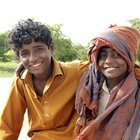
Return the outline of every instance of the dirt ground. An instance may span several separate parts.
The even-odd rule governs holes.
[[[0,89],[1,93],[0,104],[0,111],[2,111],[3,106],[5,102],[8,92],[10,86],[12,81],[12,78],[4,78],[0,77]],[[19,137],[18,140],[31,140],[27,137],[28,127],[28,123],[27,114],[25,114],[23,126]]]

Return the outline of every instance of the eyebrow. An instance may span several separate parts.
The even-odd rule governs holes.
[[[33,48],[44,47],[43,45],[35,45],[37,46],[33,46]]]

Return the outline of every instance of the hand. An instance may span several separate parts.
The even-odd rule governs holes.
[[[88,119],[81,117],[80,116],[76,122],[75,131],[76,135],[79,135],[86,127],[87,126],[94,120],[92,118]]]
[[[75,128],[75,132],[77,136],[79,135],[83,127],[81,125],[77,124],[76,124]]]
[[[86,127],[85,124],[86,126],[85,122],[85,118],[83,118],[79,117],[76,123],[75,130],[76,135],[79,135],[82,130]]]
[[[23,65],[20,63],[19,63],[16,68],[15,71],[16,71],[16,75],[19,77],[21,77],[25,69]]]

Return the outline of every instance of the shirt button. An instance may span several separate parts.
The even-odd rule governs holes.
[[[47,101],[44,101],[44,104],[47,104]]]
[[[49,114],[47,113],[46,112],[45,117],[49,117]]]

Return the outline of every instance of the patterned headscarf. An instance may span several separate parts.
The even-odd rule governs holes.
[[[139,43],[140,39],[140,35],[138,31],[136,29],[126,26],[115,26],[110,28],[109,28],[105,31],[99,34],[91,41],[90,48],[88,55],[89,55],[89,60],[90,58],[91,62],[94,62],[97,67],[97,58],[99,51],[102,46],[108,46],[112,48],[118,52],[126,61],[129,67],[129,71],[131,71],[133,68],[136,61],[136,57],[138,52]],[[91,52],[92,50],[92,54]]]

